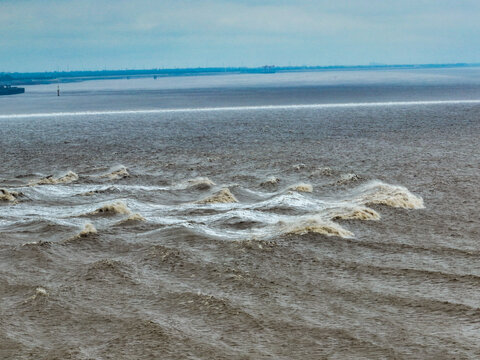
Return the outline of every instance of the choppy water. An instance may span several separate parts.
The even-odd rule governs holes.
[[[480,70],[460,70],[375,72],[283,74],[94,82],[62,85],[62,97],[55,97],[56,86],[30,87],[25,95],[0,99],[0,358],[116,359],[149,358],[233,359],[460,358],[480,358],[480,191]]]

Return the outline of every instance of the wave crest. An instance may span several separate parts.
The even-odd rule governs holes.
[[[380,220],[380,215],[375,210],[365,207],[357,207],[349,209],[342,209],[332,215],[332,220]]]
[[[362,201],[366,204],[379,204],[397,208],[412,209],[421,209],[425,207],[422,198],[413,194],[406,188],[402,186],[391,185],[380,182],[372,182],[367,188],[366,192],[362,197]]]
[[[287,223],[282,221],[278,224],[281,226],[283,233],[288,234],[304,235],[310,233],[315,233],[324,235],[329,236],[335,236],[343,238],[349,238],[353,237],[353,233],[343,228],[339,225],[335,223],[321,219],[317,217],[310,217],[306,218],[300,218],[295,221]]]
[[[266,188],[271,188],[276,187],[281,180],[277,177],[275,176],[271,176],[264,181],[260,183],[260,186]]]
[[[97,209],[91,213],[89,213],[93,215],[100,214],[119,214],[130,215],[131,211],[124,202],[120,201],[117,201],[117,202],[106,204]]]
[[[216,185],[213,181],[206,177],[198,177],[191,179],[187,180],[185,184],[184,184],[186,188],[189,188],[199,190],[207,190]]]
[[[309,192],[309,193],[313,192],[313,188],[312,185],[304,183],[298,183],[300,184],[293,185],[288,189],[299,192]]]
[[[128,218],[123,219],[117,223],[117,225],[121,225],[125,224],[141,222],[145,222],[146,220],[142,215],[138,213],[134,213],[127,217]]]
[[[106,173],[100,176],[102,178],[107,178],[110,180],[117,180],[125,178],[130,176],[130,174],[125,166],[121,165],[110,169],[109,172]]]
[[[29,185],[33,186],[36,185],[47,185],[64,184],[73,182],[79,180],[79,176],[73,171],[69,171],[63,175],[58,177],[54,177],[53,175],[50,175],[39,180],[30,183]]]
[[[92,223],[87,223],[83,226],[85,227],[79,232],[75,238],[83,238],[88,237],[88,236],[97,234],[97,230],[96,229]]]
[[[18,197],[21,195],[17,192],[11,191],[9,191],[5,189],[0,189],[0,201],[16,202]]]
[[[219,191],[201,200],[197,201],[198,204],[206,204],[225,203],[234,203],[238,202],[238,201],[228,188],[224,188]]]

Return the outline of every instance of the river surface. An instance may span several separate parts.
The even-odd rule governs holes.
[[[480,68],[430,70],[336,71],[245,75],[230,75],[90,81],[60,85],[60,97],[56,96],[57,85],[29,86],[23,95],[0,97],[0,359],[476,359],[480,357]]]

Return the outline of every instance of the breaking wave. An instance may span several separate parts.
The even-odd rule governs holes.
[[[237,203],[238,201],[228,188],[224,188],[219,191],[201,200],[197,201],[198,204],[206,204],[225,203]]]
[[[97,230],[96,229],[92,223],[87,223],[83,226],[85,227],[73,238],[83,238],[88,237],[88,236],[97,234]]]
[[[289,222],[282,221],[278,223],[283,233],[288,234],[304,235],[310,233],[315,233],[328,236],[335,236],[343,238],[349,238],[353,237],[353,233],[343,228],[339,225],[333,222],[329,221],[317,216],[318,217],[300,217],[293,221]]]
[[[38,185],[48,185],[61,184],[65,184],[73,182],[79,180],[79,176],[73,171],[69,171],[64,175],[57,177],[52,176],[54,175],[50,175],[39,180],[31,182],[30,184],[31,186]]]
[[[292,186],[288,189],[299,192],[307,192],[309,193],[313,192],[313,188],[312,185],[304,183],[300,183]]]
[[[345,185],[362,180],[362,177],[356,174],[352,173],[347,173],[349,174],[342,174],[337,182],[337,185]]]
[[[118,225],[133,223],[141,222],[145,222],[146,220],[141,214],[137,213],[133,213],[126,218],[119,221],[117,224]]]
[[[380,215],[375,210],[365,207],[357,207],[353,208],[345,208],[339,209],[333,212],[332,216],[332,220],[380,220]]]
[[[397,208],[412,209],[420,209],[424,208],[424,203],[422,198],[413,194],[406,188],[402,186],[388,184],[378,181],[373,181],[360,190],[361,194],[360,199],[365,204],[379,204]]]
[[[59,207],[50,207],[46,210],[42,205],[23,204],[15,207],[15,215],[25,219],[39,217],[53,219],[66,226],[67,230],[78,225],[79,217],[97,217],[97,221],[105,228],[129,224],[136,225],[136,230],[173,229],[180,228],[218,238],[233,240],[242,240],[256,238],[262,240],[273,240],[277,236],[284,234],[293,234],[300,235],[312,233],[347,238],[355,236],[352,232],[340,225],[341,221],[355,220],[359,221],[380,220],[380,213],[368,206],[377,204],[408,209],[418,209],[424,207],[422,198],[411,193],[405,187],[387,184],[380,181],[371,181],[347,190],[337,190],[337,193],[324,198],[319,198],[313,193],[311,184],[298,183],[284,189],[271,192],[254,190],[237,185],[235,196],[225,184],[218,191],[210,193],[206,197],[195,200],[196,192],[174,191],[185,189],[205,190],[215,185],[208,177],[196,177],[168,187],[144,185],[103,185],[77,184],[59,187],[53,186],[25,188],[27,196],[37,202],[48,201],[48,205],[59,199]],[[97,232],[92,224],[88,224],[74,239],[86,237]],[[95,207],[84,198],[76,195],[87,195],[97,198],[109,198],[113,200],[97,202]],[[124,201],[113,199],[117,191],[128,193],[130,209]],[[0,194],[7,201],[12,201],[16,196],[14,192],[0,190]],[[0,218],[0,226],[6,227],[13,221]],[[272,177],[266,180],[275,187],[279,181],[278,178]],[[236,196],[241,196],[239,201]],[[218,204],[223,206],[211,206]]]
[[[216,185],[213,181],[206,177],[198,177],[196,178],[190,179],[183,183],[178,186],[177,185],[177,189],[184,189],[188,188],[198,190],[207,190]]]
[[[275,176],[271,176],[264,181],[260,183],[260,186],[268,189],[276,187],[281,180],[277,177]]]
[[[92,215],[101,214],[106,215],[112,215],[119,214],[130,215],[131,211],[124,202],[120,201],[117,201],[117,202],[106,204],[102,206],[89,214]]]
[[[120,165],[110,169],[107,173],[102,174],[100,177],[103,178],[107,178],[110,180],[117,180],[131,176],[130,175],[130,174],[125,166],[121,165]]]
[[[5,189],[0,189],[0,201],[15,202],[17,201],[17,198],[21,195],[17,192],[13,191],[9,191]]]
[[[109,187],[96,188],[93,190],[88,191],[77,194],[75,195],[84,196],[94,196],[98,194],[109,194],[122,192],[117,187],[113,186],[107,186]]]

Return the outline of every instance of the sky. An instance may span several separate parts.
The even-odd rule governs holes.
[[[367,65],[371,63],[400,64],[480,62],[480,0],[237,0],[48,0],[0,0],[0,72],[22,72],[80,70],[244,66],[253,67],[266,65],[295,66]]]

